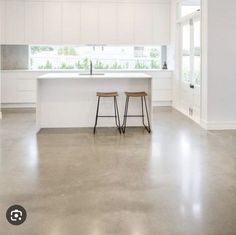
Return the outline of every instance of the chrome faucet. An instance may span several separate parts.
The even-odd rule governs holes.
[[[92,60],[90,60],[90,76],[93,75],[93,67]]]

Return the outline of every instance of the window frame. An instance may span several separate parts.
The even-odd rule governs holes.
[[[131,58],[129,63],[133,63],[134,65],[133,67],[129,68],[100,68],[102,69],[94,67],[95,72],[97,70],[102,71],[100,70],[111,71],[130,71],[134,70],[136,71],[145,70],[149,70],[153,71],[158,70],[162,70],[163,62],[163,58],[167,59],[167,51],[166,46],[160,46],[156,45],[156,46],[140,46],[143,47],[151,48],[153,47],[153,49],[157,48],[159,53],[159,55],[158,59],[153,58],[149,56],[145,58],[146,57],[139,57],[141,58],[135,57]],[[32,61],[33,57],[32,52],[32,47],[38,46],[39,47],[43,46],[42,47],[46,46],[51,47],[57,47],[61,48],[66,47],[82,47],[84,46],[76,45],[29,45],[29,70],[34,71],[41,71],[50,70],[58,71],[62,70],[69,71],[84,71],[87,69],[85,68],[73,68],[63,69],[58,67],[58,68],[53,67],[48,69],[46,67],[45,69],[35,68],[32,65]],[[109,59],[101,57],[98,57],[94,63],[99,62],[99,63],[105,60],[109,60],[114,62],[114,64],[118,61],[125,61],[125,59],[108,58]],[[150,68],[136,68],[137,62],[138,64],[141,60],[141,64],[145,65],[145,63],[149,63]],[[100,47],[103,48],[106,47],[103,45],[87,45],[83,47],[92,47],[96,49],[96,47]],[[151,64],[153,61],[159,65],[156,66],[160,68],[151,68]],[[133,50],[136,46],[132,45],[133,46],[107,46],[108,47],[132,47]],[[90,59],[89,55],[85,57],[81,57],[80,61],[82,61],[82,59],[86,58]],[[163,57],[163,51],[165,55]],[[112,66],[111,64],[108,66]],[[103,65],[107,66],[106,64]],[[129,59],[126,60],[129,61]]]

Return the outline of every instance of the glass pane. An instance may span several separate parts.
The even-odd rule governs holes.
[[[199,10],[200,10],[200,5],[190,6],[186,5],[182,5],[181,8],[181,16],[183,17],[190,14],[195,12]]]
[[[182,80],[186,82],[189,82],[190,80],[190,56],[182,56]]]
[[[201,73],[201,56],[200,52],[201,46],[201,34],[200,21],[196,21],[193,26],[194,28],[194,61],[193,82],[194,80],[195,84],[200,85]]]
[[[190,26],[188,23],[186,26],[185,24],[182,28],[182,40],[183,54],[191,52],[190,51]]]
[[[76,70],[89,70],[89,61],[92,60],[94,69],[101,69],[103,70],[108,69],[112,70],[125,69],[161,69],[161,46],[152,47],[148,46],[143,47],[123,46],[58,46],[54,45],[52,46],[30,46],[30,70],[37,70],[39,69],[44,70],[49,69]]]
[[[201,0],[181,0],[180,7],[180,13],[181,17],[184,17],[197,11],[200,11],[201,7]]]
[[[201,39],[201,34],[200,21],[196,21],[195,23],[194,21],[194,49],[195,55],[201,56],[200,55]]]
[[[193,72],[194,80],[195,84],[200,85],[201,73],[201,60],[200,56],[194,56],[194,74]]]
[[[187,25],[183,25],[182,30],[182,80],[186,82],[189,82],[190,80],[190,24],[185,24]]]

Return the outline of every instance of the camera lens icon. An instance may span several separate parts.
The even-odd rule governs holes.
[[[22,219],[22,215],[23,215],[22,211],[21,211],[17,209],[16,209],[12,211],[11,212],[11,221],[17,221],[17,220],[21,221]]]
[[[19,225],[23,223],[26,219],[27,215],[26,211],[22,206],[18,205],[12,205],[14,206],[9,207],[6,213],[6,217],[9,223],[13,225]]]

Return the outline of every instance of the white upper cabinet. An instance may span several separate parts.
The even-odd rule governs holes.
[[[67,3],[63,3],[62,6],[62,42],[66,44],[67,43],[78,44],[80,43],[81,35],[81,4],[77,2],[69,2]]]
[[[98,3],[81,3],[81,43],[86,44],[95,44],[99,42],[98,29]]]
[[[119,3],[117,7],[118,11],[117,20],[117,41],[121,44],[133,44],[134,42],[134,6],[133,4],[125,3]]]
[[[44,25],[43,38],[43,42],[46,44],[57,44],[62,42],[62,3],[60,2],[44,2]]]
[[[163,45],[168,45],[170,42],[170,8],[168,4],[154,4],[153,9],[153,31],[154,35],[153,42],[154,44]]]
[[[25,3],[21,1],[6,1],[5,4],[5,31],[5,42],[9,44],[21,44],[25,42]]]
[[[117,42],[117,4],[115,3],[100,3],[99,6],[98,17],[99,15],[98,21],[99,19],[99,43],[105,44],[110,43],[112,44]]]
[[[168,45],[170,42],[170,4],[166,3],[148,3],[116,2],[104,2],[71,0],[52,0],[0,0],[1,16],[1,20],[0,24],[2,36],[1,41],[6,44],[114,44],[157,45]]]
[[[26,42],[32,44],[39,44],[43,42],[43,3],[41,2],[26,2],[25,9],[26,13],[25,22],[25,34]]]
[[[153,17],[152,11],[153,13],[153,4],[135,4],[134,7],[134,36],[135,40],[134,43],[137,44],[152,44],[153,40]]]

